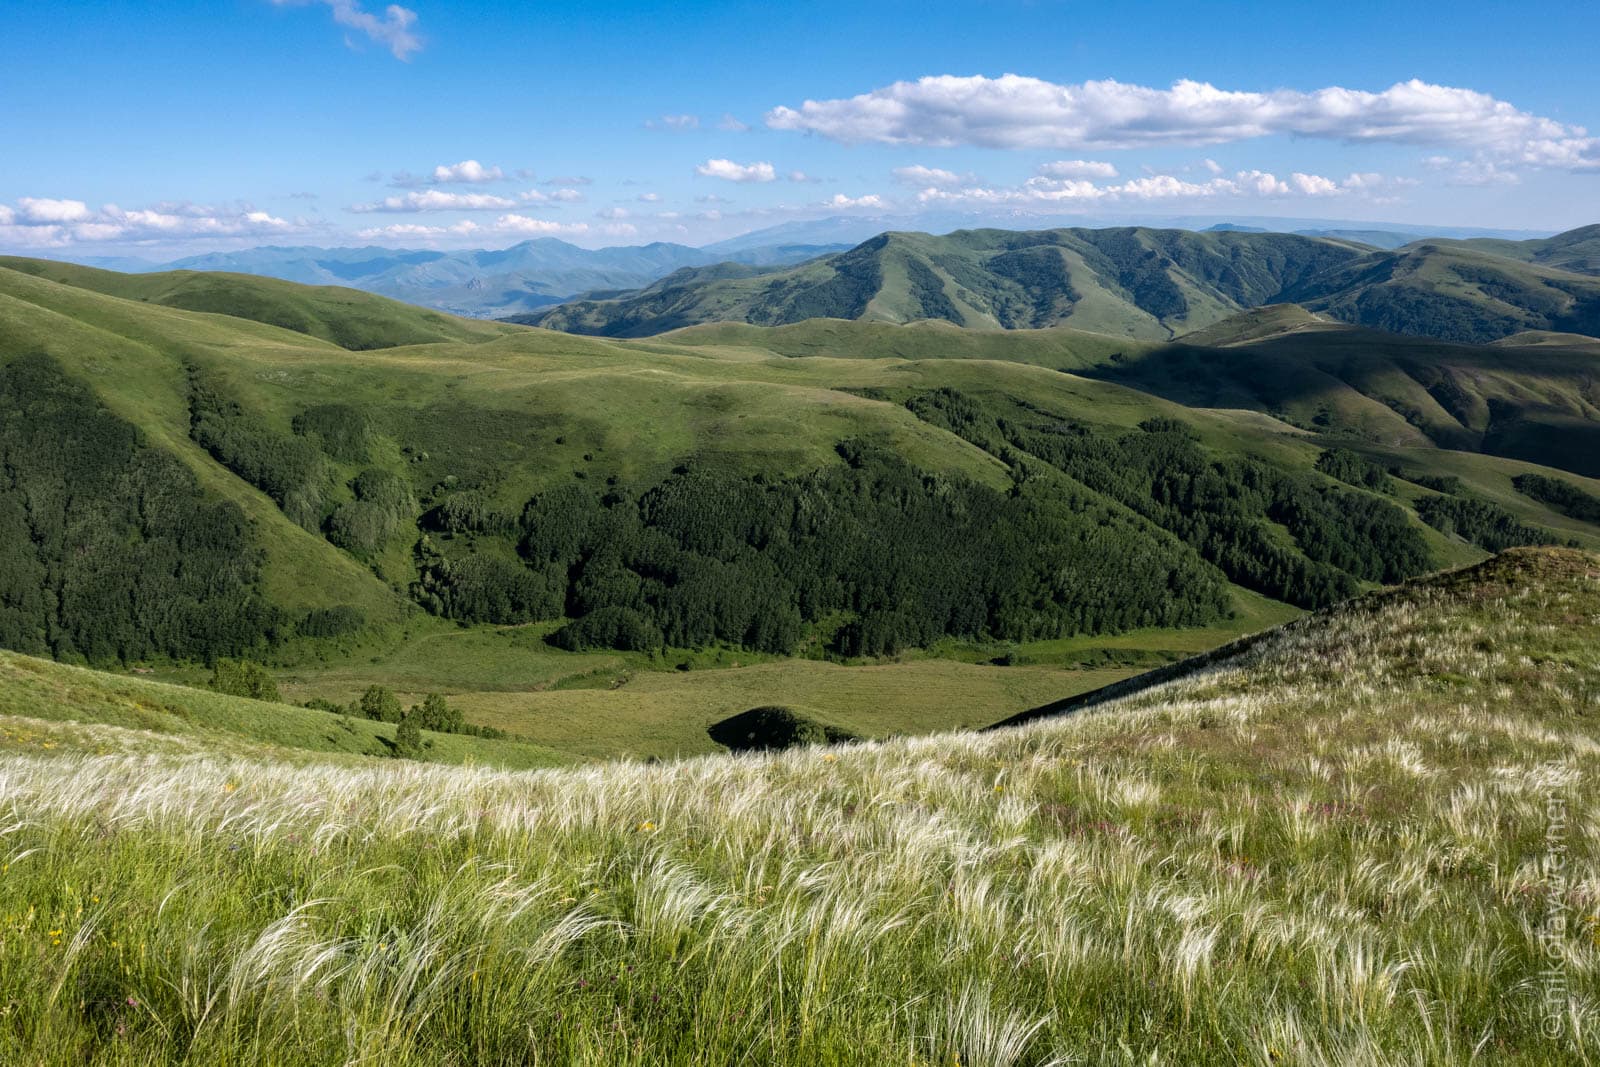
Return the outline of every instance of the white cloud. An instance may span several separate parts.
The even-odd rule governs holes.
[[[727,159],[710,159],[694,168],[697,174],[704,177],[711,177],[738,183],[769,182],[775,181],[777,176],[774,166],[769,162],[758,162],[747,164],[740,164]]]
[[[857,209],[861,208],[882,209],[888,206],[884,198],[876,194],[869,194],[854,198],[841,194],[837,194],[831,198],[822,202],[819,206],[831,209]]]
[[[724,113],[717,125],[718,130],[741,133],[746,132],[750,129],[749,125],[741,121],[730,113]]]
[[[1206,158],[1202,160],[1202,166],[1209,172],[1215,175],[1223,173],[1224,168],[1214,160],[1210,158]]]
[[[659,193],[651,192],[646,192],[637,195],[636,199],[640,202],[647,203],[657,203],[663,199]]]
[[[1274,135],[1284,135],[1352,142],[1466,146],[1490,151],[1527,165],[1600,170],[1600,138],[1589,137],[1584,129],[1526,112],[1483,92],[1410,80],[1377,92],[1332,87],[1309,91],[1239,92],[1185,79],[1164,90],[1106,80],[1067,85],[1009,74],[999,78],[936,76],[901,82],[847,99],[809,100],[797,108],[777,107],[765,116],[773,129],[811,132],[845,143],[873,142],[938,146],[972,145],[995,148],[1112,148],[1218,144]]]
[[[582,202],[585,198],[584,194],[576,189],[563,188],[545,192],[534,188],[518,194],[518,199],[524,203],[575,203]]]
[[[596,217],[609,220],[619,220],[627,218],[632,215],[627,209],[619,207],[609,207],[596,212]]]
[[[892,172],[894,179],[900,183],[917,187],[950,187],[962,184],[969,179],[948,170],[920,165],[912,165],[895,168]]]
[[[352,205],[349,210],[358,213],[409,213],[439,211],[499,210],[514,207],[515,201],[496,195],[477,193],[456,193],[430,189],[422,192],[413,192],[398,196],[392,196],[373,203]]]
[[[433,170],[432,181],[436,184],[463,183],[470,184],[479,184],[496,182],[504,179],[503,171],[497,166],[485,167],[476,160],[471,159],[450,165],[439,165]]]
[[[267,237],[312,230],[317,227],[302,219],[284,219],[246,205],[220,207],[182,202],[167,202],[129,211],[108,203],[95,212],[79,200],[46,198],[19,198],[15,205],[0,205],[0,244],[19,247],[55,247],[112,242],[144,244],[194,238]]]
[[[589,228],[586,223],[561,223],[514,214],[507,214],[496,219],[493,229],[499,232],[526,235],[553,236],[578,235],[588,232]]]
[[[786,176],[787,180],[794,183],[813,184],[819,183],[823,180],[810,175],[804,171],[800,170],[791,170]]]
[[[1043,176],[1055,178],[1090,179],[1108,180],[1118,177],[1117,168],[1109,162],[1082,160],[1059,160],[1042,164],[1036,168],[1036,173]]]
[[[1321,175],[1293,172],[1286,180],[1266,171],[1250,170],[1196,181],[1170,174],[1150,174],[1114,184],[1102,184],[1083,178],[1032,177],[1017,187],[988,187],[971,185],[955,188],[929,186],[917,194],[921,204],[966,204],[1014,206],[1042,206],[1081,203],[1232,199],[1237,200],[1270,200],[1348,196],[1370,197],[1408,183],[1373,173],[1352,174],[1341,182]]]
[[[17,214],[24,223],[38,225],[45,224],[78,222],[89,218],[91,213],[84,202],[76,200],[22,197],[17,200]]]
[[[381,16],[366,11],[358,0],[271,0],[275,4],[281,6],[302,6],[309,3],[321,3],[329,7],[337,24],[359,32],[389,49],[396,59],[404,61],[422,48],[422,40],[412,31],[418,17],[414,11],[396,4],[388,5]]]

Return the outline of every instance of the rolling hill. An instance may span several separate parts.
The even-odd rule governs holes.
[[[512,320],[582,334],[637,338],[719,320],[774,326],[822,316],[894,323],[941,319],[969,329],[1026,329],[1065,326],[1137,340],[1165,340],[1206,328],[1246,309],[1290,301],[1346,323],[1449,341],[1485,343],[1530,330],[1600,334],[1600,283],[1582,268],[1594,240],[1592,227],[1543,240],[1523,242],[1431,240],[1383,250],[1344,238],[1250,232],[1120,229],[1019,232],[991,230],[960,231],[940,237],[910,233],[885,233],[847,251],[786,269],[724,268],[682,270],[636,292],[595,294]]]

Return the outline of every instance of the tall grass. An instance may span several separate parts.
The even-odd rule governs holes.
[[[545,1064],[1550,1063],[1600,1060],[1600,867],[1597,863],[1600,568],[1579,554],[1527,553],[1473,579],[1408,590],[1291,626],[1238,659],[1094,712],[1013,730],[754,756],[515,773],[421,765],[322,767],[180,755],[0,757],[0,1064]],[[1551,869],[1553,804],[1566,812],[1565,869]],[[1569,917],[1552,964],[1546,941],[1555,914]]]

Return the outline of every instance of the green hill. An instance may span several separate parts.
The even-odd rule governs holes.
[[[1362,256],[1367,248],[1348,242],[1275,234],[1122,228],[1036,231],[970,230],[938,237],[914,233],[886,233],[844,252],[784,270],[756,272],[746,269],[679,272],[637,292],[573,302],[513,320],[578,333],[625,337],[644,336],[706,322],[731,320],[771,326],[823,317],[902,323],[932,318],[975,329],[1035,328],[1062,325],[1133,339],[1162,340],[1215,322],[1240,309],[1278,300],[1280,294],[1321,273]]]
[[[1428,241],[1393,252],[1374,252],[1284,290],[1281,297],[1343,321],[1387,331],[1456,342],[1487,343],[1528,329],[1600,335],[1600,278],[1533,262],[1524,262],[1457,243]]]
[[[1486,238],[1438,242],[1448,245],[1460,245],[1468,248],[1541,266],[1590,275],[1600,274],[1600,224],[1581,227],[1547,238],[1522,241],[1514,241]]]
[[[1599,1057],[1594,926],[1585,895],[1600,862],[1584,818],[1600,801],[1594,693],[1600,692],[1600,560],[1588,553],[1518,552],[1308,618],[1120,700],[1016,728],[775,753],[519,773],[385,761],[350,765],[154,752],[135,744],[101,756],[35,747],[0,754],[6,799],[0,1061],[55,1067],[93,1062],[196,1063],[479,1063],[1046,1064],[1090,1057],[1137,1064],[1492,1063],[1532,1067]]]
[[[79,288],[136,301],[251,320],[318,338],[353,351],[450,341],[482,341],[505,335],[516,327],[464,319],[342,287],[300,285],[257,276],[219,272],[176,271],[141,274],[124,274],[61,262],[0,256],[0,267]]]

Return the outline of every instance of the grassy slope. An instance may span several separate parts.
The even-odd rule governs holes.
[[[11,754],[0,758],[10,812],[0,886],[0,999],[0,1056],[39,1065],[189,1061],[261,1065],[381,1060],[392,1064],[554,1062],[577,1064],[1039,1064],[1054,1062],[1249,1064],[1586,1062],[1600,1055],[1600,948],[1594,911],[1600,739],[1592,713],[1600,681],[1600,559],[1571,552],[1518,552],[1473,571],[1413,585],[1294,624],[1236,658],[1092,712],[1006,730],[765,756],[519,774],[387,764],[362,768],[297,767],[258,760]]]
[[[325,340],[351,350],[365,350],[434,342],[487,340],[516,331],[516,326],[463,319],[347,288],[328,286],[306,286],[257,276],[215,272],[178,271],[141,274],[125,274],[61,262],[0,256],[0,267],[111,296],[192,311],[219,314],[272,325]]]
[[[396,727],[294,706],[246,699],[140,678],[127,678],[0,650],[0,749],[42,750],[56,747],[101,752],[131,751],[152,745],[163,750],[282,759],[382,757],[389,755]],[[568,761],[551,750],[518,741],[489,741],[468,736],[426,733],[428,760],[447,763],[474,763],[513,768],[548,766]]]

